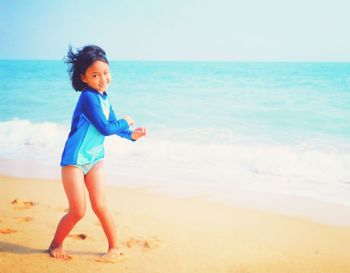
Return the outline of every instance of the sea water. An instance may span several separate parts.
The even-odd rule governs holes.
[[[228,200],[241,190],[257,193],[270,193],[282,196],[301,196],[350,206],[350,63],[220,62],[143,62],[111,61],[112,83],[108,92],[118,118],[128,114],[134,118],[137,126],[147,126],[149,136],[134,143],[115,136],[106,138],[106,166],[111,184],[133,183],[123,186],[142,186],[183,194],[204,194]],[[58,167],[63,147],[69,131],[72,114],[80,93],[72,90],[64,61],[17,61],[5,60],[0,62],[0,158],[33,162]],[[127,182],[113,178],[121,175],[139,177]],[[26,175],[17,169],[15,175]]]

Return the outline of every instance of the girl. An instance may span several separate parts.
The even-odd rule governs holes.
[[[122,119],[117,119],[110,104],[108,96],[106,92],[111,80],[109,64],[104,50],[97,46],[88,45],[74,53],[70,46],[65,62],[70,66],[68,70],[74,90],[82,92],[77,103],[72,120],[71,129],[63,151],[61,161],[62,171],[61,171],[63,186],[69,202],[69,211],[59,222],[55,235],[48,250],[51,257],[62,259],[70,258],[63,249],[63,241],[80,219],[84,216],[86,207],[84,188],[86,186],[89,194],[91,205],[100,222],[109,244],[108,250],[103,258],[111,259],[120,255],[118,248],[116,228],[112,214],[106,205],[104,172],[103,168],[104,148],[104,142],[105,136],[116,134],[121,137],[134,141],[146,135],[146,128],[138,128],[132,131],[128,128],[135,122],[127,115]]]

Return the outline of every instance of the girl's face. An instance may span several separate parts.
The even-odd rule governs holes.
[[[111,75],[109,69],[109,65],[106,63],[102,61],[97,60],[87,68],[86,72],[83,74],[81,74],[81,80],[85,83],[90,87],[96,90],[101,93],[105,92],[107,90],[111,80]]]

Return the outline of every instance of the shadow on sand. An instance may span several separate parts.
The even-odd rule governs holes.
[[[2,252],[6,253],[25,254],[37,254],[48,253],[47,249],[41,249],[33,248],[17,244],[5,242],[0,241],[0,253]],[[80,251],[76,251],[72,250],[74,251],[67,251],[67,253],[71,255],[84,256],[99,256],[103,254],[102,252],[93,252],[83,251],[85,252]]]
[[[47,250],[45,249],[37,249],[20,245],[12,243],[4,242],[0,241],[0,252],[14,253],[19,254],[24,254],[43,253],[47,253]]]

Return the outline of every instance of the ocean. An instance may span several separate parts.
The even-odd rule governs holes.
[[[250,192],[257,196],[269,193],[274,195],[303,197],[350,207],[350,63],[230,62],[173,62],[111,61],[112,83],[108,92],[118,118],[129,114],[136,122],[136,126],[146,126],[149,136],[134,143],[115,136],[106,138],[106,166],[109,184],[136,187],[145,187],[180,195],[204,195],[211,198],[229,201],[236,198],[239,192]],[[72,90],[64,61],[29,61],[1,60],[0,65],[0,159],[5,160],[35,162],[46,168],[59,168],[61,153],[69,131],[71,118],[79,93]],[[132,184],[116,177],[123,176],[137,177]],[[31,175],[18,168],[12,175]]]

